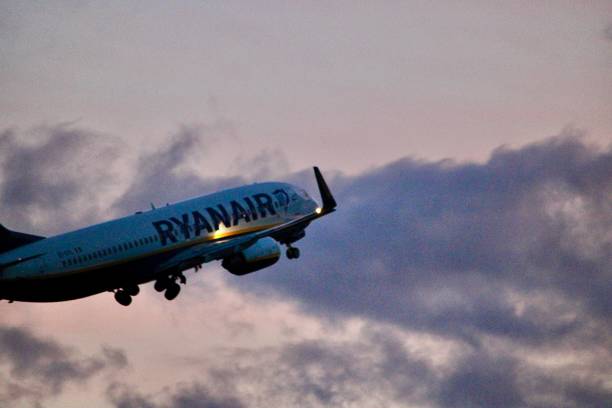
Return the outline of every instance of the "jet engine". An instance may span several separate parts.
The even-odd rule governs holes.
[[[280,257],[280,250],[279,246],[275,240],[269,237],[265,237],[258,240],[256,243],[239,253],[223,259],[222,266],[232,274],[241,276],[272,265],[277,262]]]

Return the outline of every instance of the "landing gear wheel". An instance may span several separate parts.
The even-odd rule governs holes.
[[[161,292],[165,290],[168,286],[170,282],[169,282],[167,278],[159,278],[156,282],[155,281],[154,288],[157,292]]]
[[[300,254],[299,248],[293,247],[289,247],[288,249],[287,247],[286,255],[288,259],[295,259],[299,258]]]
[[[164,294],[164,295],[167,300],[171,300],[175,299],[178,295],[180,291],[180,287],[177,283],[173,282],[168,285],[168,286]]]
[[[130,296],[135,296],[139,294],[140,290],[138,285],[134,285],[130,286],[127,286],[122,289]]]
[[[132,300],[132,298],[126,291],[122,290],[117,290],[114,296],[116,301],[120,304],[124,306],[127,306],[131,304]]]

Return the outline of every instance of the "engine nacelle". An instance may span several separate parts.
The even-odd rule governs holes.
[[[237,254],[223,259],[222,266],[231,273],[235,275],[244,275],[272,265],[277,262],[280,257],[280,250],[279,246],[275,240],[269,237],[265,237],[260,239],[254,244]]]

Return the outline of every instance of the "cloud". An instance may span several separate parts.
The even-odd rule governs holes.
[[[498,148],[485,163],[426,162],[407,158],[352,177],[325,172],[340,205],[337,212],[309,226],[306,238],[298,243],[304,253],[298,262],[284,260],[273,267],[241,278],[227,276],[226,283],[246,294],[273,294],[284,302],[297,302],[310,317],[315,316],[324,324],[336,325],[357,317],[368,326],[352,340],[327,339],[323,336],[269,346],[221,350],[222,362],[203,366],[200,381],[181,383],[154,394],[140,393],[139,388],[117,383],[107,389],[107,399],[116,407],[246,406],[266,405],[260,396],[273,396],[278,405],[331,406],[390,403],[438,406],[598,406],[609,400],[612,392],[606,380],[612,375],[612,302],[609,296],[612,285],[612,151],[591,147],[570,129],[558,137],[516,149]],[[215,141],[196,127],[183,127],[155,152],[142,154],[125,175],[126,187],[114,202],[113,212],[128,213],[142,208],[143,203],[178,200],[246,182],[256,175],[271,175],[286,164],[265,164],[278,156],[270,152],[236,164],[243,174],[204,178],[188,162],[205,154]],[[52,212],[51,207],[37,204],[40,194],[59,188],[66,207],[79,194],[96,194],[88,184],[97,177],[110,180],[108,171],[92,159],[92,168],[101,170],[96,177],[85,164],[82,177],[68,177],[67,186],[46,176],[48,171],[71,175],[65,166],[46,161],[40,148],[51,142],[24,143],[5,131],[0,144],[26,161],[41,160],[19,186],[20,168],[10,154],[1,155],[3,191],[17,191],[7,200],[9,210],[32,223],[31,211],[20,213],[20,203],[39,212]],[[81,358],[59,346],[60,353],[42,341],[33,345],[32,362],[3,358],[15,376],[22,374],[33,387],[15,384],[2,395],[17,400],[60,391],[79,374],[86,379],[103,370],[93,363],[119,367],[128,363],[123,353],[106,350],[99,357]],[[452,345],[452,351],[441,366],[406,346],[406,334],[432,336]],[[87,136],[63,136],[69,153],[49,153],[61,163],[69,163],[68,157],[87,157],[85,151],[105,152],[106,146]],[[63,366],[56,386],[36,376],[52,356],[62,356],[71,363]],[[311,169],[286,176],[291,181],[315,191]],[[58,212],[57,222],[75,219],[68,213]],[[389,329],[371,329],[378,324]]]
[[[9,378],[0,375],[0,400],[3,404],[12,405],[26,401],[35,405],[52,396],[60,394],[66,385],[72,383],[83,383],[102,371],[120,369],[128,365],[127,357],[123,351],[114,348],[104,347],[99,355],[91,357],[82,357],[76,351],[50,339],[42,338],[32,333],[29,329],[22,327],[0,327],[0,364],[8,368]]]
[[[218,120],[210,125],[192,126],[181,126],[176,133],[170,135],[166,144],[147,152],[143,149],[137,153],[130,151],[128,146],[114,137],[64,124],[42,127],[29,131],[6,129],[0,133],[0,204],[3,210],[3,218],[0,222],[11,228],[39,234],[64,232],[102,220],[128,214],[148,208],[149,204],[161,205],[212,192],[225,187],[242,185],[255,177],[270,174],[271,169],[286,169],[286,159],[278,152],[263,152],[253,158],[240,158],[232,168],[241,170],[237,176],[219,176],[204,178],[195,171],[221,143],[220,133],[227,137],[229,124]],[[272,155],[276,161],[272,164],[265,164]]]
[[[211,129],[183,126],[178,132],[170,137],[168,143],[150,154],[142,154],[136,166],[135,176],[125,194],[115,202],[114,207],[121,212],[132,212],[143,209],[143,205],[150,203],[158,203],[162,199],[166,202],[172,202],[182,200],[214,191],[222,187],[241,184],[245,181],[239,177],[202,178],[192,171],[184,170],[185,163],[189,162],[194,154],[200,158],[204,157],[208,149],[214,148],[217,141],[215,134],[210,132]]]
[[[114,140],[102,137],[98,133],[74,128],[63,125],[45,127],[29,132],[18,132],[14,130],[6,130],[0,133],[0,204],[3,210],[3,218],[0,222],[5,223],[10,227],[27,229],[33,232],[58,232],[80,223],[84,219],[98,219],[100,210],[95,199],[116,181],[116,175],[112,170],[117,158],[120,146]]]
[[[578,364],[567,370],[538,364],[535,358],[525,359],[524,351],[511,346],[502,347],[482,346],[457,348],[447,360],[435,362],[431,355],[421,350],[410,333],[391,326],[367,322],[356,335],[338,339],[332,335],[283,343],[261,348],[221,348],[214,352],[217,358],[203,362],[196,380],[186,384],[182,383],[151,394],[143,394],[135,386],[112,384],[107,391],[107,399],[117,408],[140,407],[156,408],[270,406],[330,407],[351,406],[422,406],[467,408],[499,406],[510,407],[568,407],[603,406],[612,396],[612,391],[605,386],[606,376],[584,375]]]
[[[610,377],[612,364],[612,250],[612,151],[586,145],[579,136],[568,131],[558,137],[517,149],[498,148],[486,163],[421,162],[407,158],[355,177],[337,176],[328,180],[340,204],[337,212],[312,225],[302,243],[303,255],[299,262],[285,263],[232,282],[243,290],[264,293],[272,291],[300,301],[304,309],[332,322],[353,317],[394,324],[406,330],[439,336],[470,350],[470,358],[458,361],[452,375],[430,382],[428,387],[437,391],[429,398],[442,406],[559,406],[598,406],[611,399],[612,391],[603,379]],[[560,364],[554,372],[541,363],[530,363],[526,356],[546,355],[550,360],[581,355],[582,362]],[[297,184],[306,185],[310,172],[293,176]],[[542,402],[529,383],[542,383]],[[490,342],[503,342],[503,349],[491,349]],[[576,375],[576,364],[580,365],[581,376]],[[600,368],[605,360],[609,368]]]
[[[131,213],[141,209],[149,203],[175,202],[217,191],[221,189],[243,185],[249,182],[264,180],[279,174],[285,174],[288,170],[288,164],[285,156],[280,150],[264,150],[251,157],[235,156],[220,148],[222,141],[218,134],[225,132],[223,122],[206,126],[183,126],[175,133],[170,136],[166,144],[151,153],[143,153],[136,164],[134,172],[135,175],[125,193],[114,204],[114,208],[120,213]],[[224,175],[221,170],[214,176],[203,177],[198,170],[202,163],[207,164],[207,158],[216,153],[225,155],[229,164],[229,175]]]
[[[612,277],[612,248],[610,199],[612,195],[612,152],[594,150],[575,137],[567,136],[513,150],[500,147],[485,164],[457,164],[447,161],[432,163],[404,159],[356,177],[339,177],[330,181],[339,202],[338,212],[310,226],[303,243],[304,257],[298,262],[282,265],[237,282],[246,289],[255,286],[272,288],[302,301],[308,308],[325,314],[356,315],[392,322],[408,328],[425,330],[473,340],[482,333],[513,338],[528,342],[556,341],[568,333],[578,331],[586,323],[579,314],[605,322],[606,329],[610,329]],[[529,301],[545,294],[551,295],[538,304]]]
[[[512,359],[496,356],[490,356],[482,352],[473,355],[461,362],[451,375],[444,379],[440,385],[438,399],[441,406],[446,407],[454,406],[459,407],[489,407],[493,406],[516,407],[523,407],[528,405],[517,383],[519,379],[517,361]]]
[[[214,407],[244,407],[291,406],[318,407],[354,405],[368,406],[377,401],[398,402],[421,401],[426,392],[425,382],[433,379],[429,368],[418,358],[405,351],[402,344],[393,336],[377,334],[368,330],[362,338],[352,341],[307,340],[261,349],[219,349],[218,355],[223,356],[213,364],[206,362],[197,381],[187,384],[179,384],[172,389],[148,395],[143,394],[128,385],[112,384],[107,391],[108,400],[117,408],[140,407],[165,408]]]
[[[242,404],[239,400],[232,396],[217,396],[205,386],[198,383],[194,383],[190,385],[179,384],[172,393],[164,392],[164,401],[160,402],[154,402],[154,398],[150,396],[144,395],[130,387],[116,383],[112,383],[107,390],[107,398],[115,408],[242,408],[248,406]]]

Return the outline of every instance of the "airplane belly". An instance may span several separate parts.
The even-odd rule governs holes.
[[[148,282],[154,279],[153,269],[150,261],[140,261],[116,266],[88,271],[65,274],[47,274],[29,278],[20,278],[0,280],[0,298],[9,300],[29,302],[54,302],[72,300],[90,296],[106,291],[110,291],[129,284],[140,284]]]

